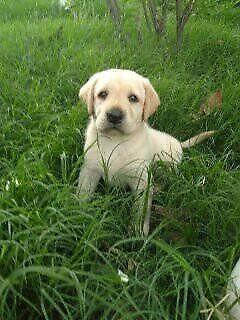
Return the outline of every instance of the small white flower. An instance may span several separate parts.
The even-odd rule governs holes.
[[[128,283],[129,280],[128,275],[127,275],[124,273],[119,269],[118,270],[118,274],[122,282],[127,283]]]
[[[6,191],[9,191],[10,187],[10,182],[11,181],[7,180],[5,188]]]

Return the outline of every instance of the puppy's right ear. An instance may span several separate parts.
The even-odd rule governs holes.
[[[93,115],[94,111],[94,90],[97,80],[99,76],[99,73],[97,73],[91,77],[80,89],[79,94],[79,96],[86,104],[88,108],[88,111],[89,115]]]

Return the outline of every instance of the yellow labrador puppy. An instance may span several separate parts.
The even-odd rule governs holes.
[[[130,186],[132,190],[137,191],[140,195],[139,217],[135,220],[135,227],[146,235],[149,233],[149,225],[151,210],[152,194],[152,190],[149,172],[149,167],[153,162],[160,160],[174,165],[180,162],[182,158],[182,149],[187,148],[201,141],[207,137],[211,136],[214,132],[206,132],[192,138],[182,143],[173,137],[165,133],[152,129],[147,123],[148,117],[154,113],[160,104],[158,95],[152,86],[148,79],[130,70],[112,69],[94,74],[80,90],[79,95],[87,105],[90,118],[86,133],[85,150],[85,160],[79,177],[78,190],[80,194],[92,194],[96,187],[100,178],[105,176],[112,183],[122,182]],[[143,226],[141,220],[142,213],[145,215]]]

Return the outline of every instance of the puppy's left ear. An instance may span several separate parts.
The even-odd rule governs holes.
[[[158,95],[154,88],[153,87],[150,82],[147,78],[144,78],[145,96],[144,108],[143,113],[143,119],[145,122],[148,118],[150,116],[155,112],[157,108],[160,104],[160,100]]]
[[[97,80],[99,76],[99,73],[96,73],[81,87],[79,92],[79,96],[86,104],[88,108],[88,111],[89,115],[93,115],[94,111],[94,90]]]

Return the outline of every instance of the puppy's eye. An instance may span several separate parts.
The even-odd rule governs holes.
[[[136,95],[131,95],[128,97],[129,101],[129,102],[134,103],[138,102],[139,101]]]
[[[106,98],[108,95],[107,91],[101,91],[98,95],[98,97],[102,99],[106,99]]]

